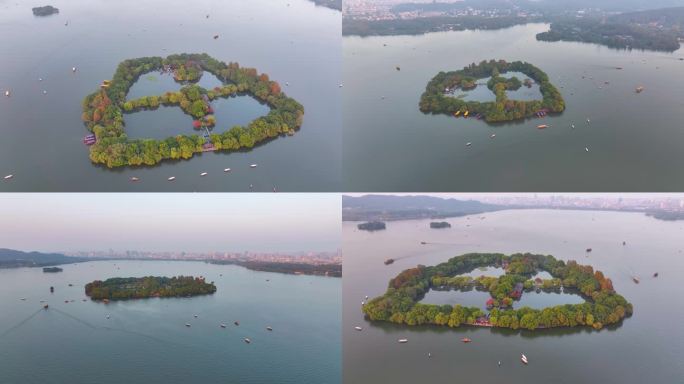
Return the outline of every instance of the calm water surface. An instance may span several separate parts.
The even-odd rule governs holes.
[[[343,287],[343,367],[345,383],[417,383],[429,377],[434,381],[531,383],[536,382],[571,383],[602,382],[669,384],[679,382],[684,375],[684,328],[670,325],[684,322],[684,308],[671,299],[684,295],[681,277],[684,272],[684,246],[681,241],[684,230],[684,223],[658,221],[641,214],[579,211],[516,210],[485,214],[483,220],[473,217],[449,219],[453,228],[435,231],[428,227],[430,220],[388,222],[386,231],[372,233],[356,230],[356,222],[343,225],[344,276]],[[585,329],[560,329],[537,332],[474,328],[412,327],[366,322],[359,307],[365,296],[375,297],[385,292],[389,280],[403,270],[420,264],[434,265],[466,252],[500,252],[508,254],[526,251],[551,255],[564,260],[574,259],[603,271],[614,282],[614,287],[634,305],[634,315],[617,327],[596,332]],[[551,304],[577,302],[577,295],[547,293],[542,294],[524,293],[525,305],[539,307]],[[462,294],[463,303],[476,305],[489,294],[475,291],[463,293],[451,292],[430,292],[424,300],[434,299],[436,293],[454,302]],[[524,367],[518,358],[525,352],[531,363]],[[466,335],[474,341],[465,345],[458,340]],[[383,261],[391,256],[396,262],[386,267]],[[631,275],[640,276],[641,284],[633,284]],[[397,344],[400,338],[408,338],[408,344]],[[594,248],[588,257],[584,250],[589,247]],[[353,326],[363,326],[363,332],[355,331]],[[653,272],[659,272],[660,277],[652,278]]]
[[[473,31],[434,33],[418,36],[370,37],[347,37],[343,39],[345,91],[343,97],[344,133],[344,174],[350,191],[582,191],[681,191],[684,187],[681,170],[684,165],[684,152],[680,149],[684,138],[684,60],[684,50],[670,53],[615,50],[591,44],[537,42],[534,35],[548,29],[548,24],[531,24],[497,31]],[[520,60],[530,62],[545,71],[564,96],[567,108],[563,115],[493,126],[473,119],[457,119],[443,115],[423,115],[417,107],[427,82],[440,71],[458,70],[471,63],[491,59]],[[508,95],[520,99],[535,98],[533,90],[524,87]],[[492,100],[493,93],[481,85],[473,97],[479,100]],[[538,130],[535,126],[542,124],[552,125],[550,129]],[[646,87],[643,93],[635,94],[638,85]]]
[[[341,13],[316,5],[306,0],[200,0],[189,3],[177,0],[123,1],[56,0],[49,3],[61,9],[59,14],[43,18],[33,17],[30,3],[0,0],[0,55],[3,59],[0,69],[0,90],[11,89],[12,96],[0,98],[0,175],[15,174],[14,179],[0,184],[0,191],[250,191],[250,183],[255,191],[321,191],[340,190],[341,174]],[[231,153],[207,153],[189,160],[146,168],[109,170],[91,164],[81,138],[88,133],[80,120],[82,98],[97,89],[103,79],[110,79],[121,60],[146,56],[164,56],[184,52],[205,52],[222,61],[234,61],[266,73],[281,84],[286,93],[305,106],[305,118],[301,129],[295,136],[278,138],[249,152]],[[125,120],[132,137],[159,137],[192,132],[190,119],[177,108],[160,110],[126,115]],[[250,98],[236,98],[216,102],[218,132],[267,113],[267,109]],[[130,98],[158,94],[180,88],[170,77],[152,73],[153,78],[144,75],[130,91]],[[202,87],[212,86],[219,81],[206,73],[199,82]],[[128,183],[131,176],[140,177],[141,183]],[[175,183],[165,181],[169,176],[176,176]],[[223,174],[223,168],[233,168],[230,174]],[[200,178],[199,173],[207,171],[209,176]],[[253,163],[260,165],[255,170],[248,167]]]
[[[39,268],[0,270],[0,382],[10,384],[57,383],[184,383],[193,382],[216,383],[341,383],[340,317],[341,279],[254,272],[240,267],[212,265],[198,262],[124,261],[102,261],[63,266],[63,273],[45,274]],[[202,276],[216,284],[218,291],[213,295],[188,298],[147,299],[104,304],[83,300],[85,283],[110,277],[158,275],[174,276],[179,274]],[[51,308],[43,310],[39,300],[47,300]],[[55,293],[50,295],[49,286],[55,286]],[[273,332],[266,331],[265,326],[273,326]],[[245,336],[252,340],[251,344],[244,343]],[[229,325],[226,329],[219,328],[221,323]],[[239,327],[232,325],[237,319]]]

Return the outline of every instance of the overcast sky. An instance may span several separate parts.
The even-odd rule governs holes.
[[[0,248],[43,251],[114,250],[183,251],[336,251],[340,246],[341,204],[339,194],[286,194],[282,193],[244,194],[177,194],[173,193],[153,194],[8,194],[0,194]]]

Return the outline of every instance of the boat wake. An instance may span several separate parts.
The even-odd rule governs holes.
[[[39,309],[35,312],[12,327],[1,333],[0,334],[0,339],[3,338],[12,332],[18,329],[22,326],[24,325],[32,319],[37,315],[45,309],[40,308],[42,309]]]

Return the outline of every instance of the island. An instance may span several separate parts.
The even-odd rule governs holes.
[[[574,261],[565,262],[550,256],[525,253],[509,255],[494,253],[471,253],[455,257],[435,266],[419,266],[405,270],[390,280],[386,293],[369,301],[362,306],[362,311],[369,320],[390,322],[412,326],[427,324],[452,327],[458,327],[462,325],[534,330],[561,327],[590,327],[597,330],[611,324],[617,324],[633,312],[632,304],[614,290],[610,279],[588,265],[581,265]],[[534,289],[557,290],[574,290],[585,299],[584,303],[553,306],[539,310],[528,307],[513,309],[512,304],[526,292]],[[486,302],[488,313],[477,307],[425,304],[419,303],[430,289],[467,291],[474,289],[489,292],[492,298]],[[475,278],[461,275],[483,267],[503,267],[507,273],[499,277],[482,276]],[[553,279],[530,278],[540,271],[548,272]]]
[[[530,63],[518,61],[508,63],[503,60],[491,60],[472,64],[458,71],[440,72],[429,82],[419,102],[419,107],[422,112],[428,114],[444,114],[457,117],[464,117],[471,116],[492,123],[513,121],[538,116],[544,116],[551,113],[561,113],[565,108],[565,103],[561,94],[550,81],[547,74]],[[522,73],[538,84],[542,96],[542,100],[525,101],[508,99],[506,91],[519,89],[523,85],[517,77],[508,78],[500,76],[510,71]],[[471,90],[478,86],[477,79],[490,78],[486,86],[496,94],[496,100],[491,102],[468,101],[453,95],[456,90]]]
[[[293,135],[303,124],[304,107],[281,91],[280,85],[266,74],[259,74],[255,68],[243,68],[237,63],[224,63],[204,54],[178,54],[165,57],[146,57],[126,60],[120,63],[112,79],[103,81],[99,90],[85,97],[82,104],[82,120],[91,133],[84,138],[84,143],[90,146],[89,158],[92,162],[111,168],[127,166],[151,166],[166,160],[191,159],[195,154],[217,151],[248,151],[256,145],[280,136]],[[143,110],[155,110],[161,106],[176,106],[193,118],[192,126],[202,134],[175,135],[162,140],[128,138],[125,129],[124,115]],[[221,132],[210,131],[215,125],[211,100],[247,95],[270,107],[269,113],[254,120],[245,126],[234,126]],[[170,92],[129,100],[126,95],[139,77],[153,71],[174,75],[174,80],[185,85],[177,92]],[[195,83],[204,71],[215,75],[224,85],[207,90]]]
[[[47,6],[36,7],[32,8],[33,15],[42,17],[45,16],[53,15],[54,14],[59,13],[59,9],[54,7],[50,5],[45,5]]]
[[[357,225],[358,230],[372,231],[386,230],[386,225],[384,222],[376,221],[372,221],[370,222],[362,223]]]
[[[430,228],[434,229],[451,228],[451,224],[447,222],[431,222],[430,224]]]
[[[118,300],[135,299],[157,297],[188,297],[202,295],[212,294],[216,292],[216,287],[213,282],[207,283],[203,277],[182,276],[172,277],[159,277],[150,276],[138,278],[133,277],[125,278],[111,278],[104,281],[97,280],[85,285],[85,294],[95,300]]]
[[[54,273],[63,272],[63,269],[58,267],[45,267],[44,269],[43,267],[43,272],[46,273]]]
[[[256,260],[207,260],[207,263],[222,265],[237,265],[254,271],[279,273],[299,275],[311,275],[333,277],[342,277],[342,265],[339,263],[314,263],[292,262],[275,262]]]

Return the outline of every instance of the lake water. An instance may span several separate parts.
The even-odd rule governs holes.
[[[684,309],[675,299],[684,295],[681,277],[684,272],[684,247],[680,239],[684,233],[684,223],[659,221],[637,213],[594,212],[588,211],[512,210],[485,214],[485,220],[471,220],[467,217],[449,219],[453,227],[448,231],[435,231],[428,228],[429,220],[388,222],[386,231],[371,233],[357,230],[354,222],[346,222],[343,226],[344,279],[343,286],[343,368],[345,383],[416,383],[428,377],[435,381],[531,383],[536,382],[570,383],[603,382],[668,384],[681,381],[684,374],[684,328],[673,325],[684,321]],[[551,255],[564,260],[574,259],[583,264],[590,264],[612,279],[615,289],[634,305],[634,315],[619,326],[597,332],[582,328],[549,330],[536,332],[464,327],[456,329],[430,326],[412,327],[366,322],[359,306],[365,296],[375,297],[384,293],[389,280],[403,270],[419,265],[434,265],[468,252],[499,252],[507,254],[526,251]],[[523,299],[536,306],[535,300],[573,302],[580,296],[548,293],[538,295],[525,292]],[[520,361],[520,353],[526,354],[531,363],[525,367]],[[387,267],[382,261],[391,256],[397,261]],[[630,278],[634,274],[641,278],[641,284],[634,284]],[[467,336],[474,341],[466,345],[459,341]],[[405,344],[396,343],[401,337],[410,340]],[[363,332],[355,331],[353,326],[363,326]],[[594,248],[591,254],[584,253],[587,247]],[[452,291],[439,293],[446,295],[458,294]],[[656,271],[661,275],[657,278],[651,277]],[[479,295],[474,291],[462,295]]]
[[[684,118],[684,60],[684,49],[671,53],[615,50],[596,45],[566,42],[537,42],[534,35],[548,29],[546,24],[530,24],[496,31],[470,31],[435,33],[418,36],[344,37],[343,151],[344,171],[349,191],[446,191],[681,191],[684,187],[681,170],[684,165],[682,122]],[[482,121],[439,115],[425,115],[418,110],[419,99],[430,79],[441,71],[458,70],[471,63],[490,59],[499,59],[528,61],[546,72],[564,96],[567,108],[562,115],[505,124],[489,125]],[[533,90],[523,87],[508,96],[519,98],[533,97]],[[634,91],[639,84],[646,88],[640,95]],[[551,125],[547,130],[537,130],[539,124]],[[473,91],[492,94],[486,87]]]
[[[0,54],[3,58],[0,74],[0,90],[10,89],[13,94],[0,100],[0,175],[15,174],[14,179],[0,184],[1,191],[250,191],[273,191],[336,191],[341,189],[341,13],[304,0],[233,0],[229,1],[199,0],[191,4],[176,0],[124,1],[56,0],[49,3],[60,9],[59,14],[44,18],[34,17],[29,3],[0,1]],[[222,61],[235,61],[267,74],[282,85],[282,90],[305,106],[304,123],[296,135],[278,138],[248,152],[230,153],[205,153],[188,161],[167,162],[152,168],[126,168],[110,170],[91,164],[82,138],[88,133],[80,119],[82,98],[97,89],[102,80],[111,78],[118,64],[124,59],[148,56],[164,56],[184,52],[205,52]],[[160,110],[124,116],[133,137],[163,137],[167,134],[191,133],[190,119],[180,111]],[[217,101],[217,132],[262,115],[268,109],[250,99],[237,98]],[[180,88],[170,77],[152,73],[153,79],[143,75],[128,96],[137,97]],[[213,85],[217,80],[205,74],[199,82],[201,86]],[[141,178],[139,183],[128,182],[132,175]],[[223,174],[223,168],[233,168],[230,174]],[[166,181],[169,176],[177,176],[174,183]],[[248,167],[253,163],[260,165],[255,170]],[[202,171],[210,174],[200,178]]]
[[[239,267],[212,265],[198,262],[134,261],[100,261],[63,266],[64,273],[44,274],[40,268],[0,270],[0,369],[3,383],[13,384],[54,383],[182,383],[195,382],[218,383],[341,383],[340,315],[341,279],[256,272]],[[213,295],[184,298],[147,299],[104,304],[90,301],[83,302],[85,283],[111,277],[158,275],[174,276],[179,274],[202,276],[216,284],[217,292]],[[51,308],[43,310],[39,300],[47,300]],[[55,293],[50,295],[49,286],[55,286]],[[244,337],[251,338],[251,345],[243,341]],[[221,322],[228,325],[227,329],[220,328]]]
[[[493,91],[487,87],[487,83],[491,77],[489,78],[481,79],[477,81],[477,88],[470,90],[465,90],[459,89],[454,92],[453,96],[457,97],[461,97],[465,100],[469,101],[492,102],[496,100],[496,96]],[[517,90],[511,90],[505,91],[509,100],[541,100],[542,98],[541,92],[538,84],[534,83],[529,88],[523,85]],[[521,82],[530,78],[521,72],[511,71],[500,75],[501,77],[508,78],[517,77]]]

